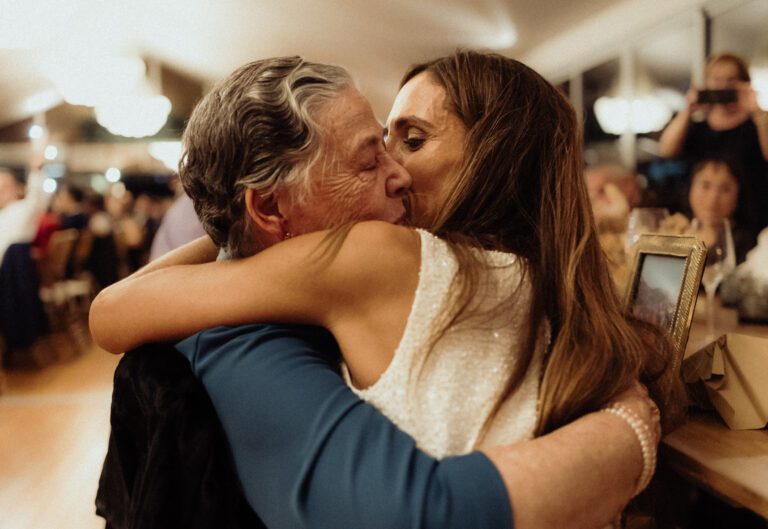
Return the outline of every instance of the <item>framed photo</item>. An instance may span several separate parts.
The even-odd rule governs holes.
[[[636,246],[636,253],[625,300],[625,306],[628,313],[642,320],[655,325],[668,333],[674,349],[673,369],[678,373],[686,345],[705,262],[706,246],[694,237],[651,234],[641,235]]]

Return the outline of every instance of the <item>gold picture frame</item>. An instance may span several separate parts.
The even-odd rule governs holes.
[[[706,260],[706,245],[695,237],[687,236],[645,234],[640,236],[636,246],[631,275],[625,296],[624,306],[627,313],[646,321],[657,325],[668,332],[674,351],[674,356],[671,368],[678,374],[687,342],[695,305]]]

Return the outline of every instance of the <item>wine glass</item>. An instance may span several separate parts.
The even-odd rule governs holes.
[[[642,234],[651,233],[658,231],[662,221],[669,217],[669,211],[665,208],[658,208],[642,207],[632,209],[629,216],[627,228],[626,249],[626,255],[631,256],[634,247]]]
[[[702,279],[702,283],[707,297],[707,336],[711,339],[715,338],[715,297],[717,289],[724,278],[735,269],[736,260],[732,232],[728,219],[719,219],[707,222],[694,218],[691,225],[692,234],[703,241],[707,247],[706,261]]]

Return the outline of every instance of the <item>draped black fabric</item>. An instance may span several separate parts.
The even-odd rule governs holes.
[[[25,348],[30,347],[36,339],[44,335],[48,329],[47,321],[42,303],[39,297],[39,279],[35,262],[31,258],[31,243],[17,243],[9,246],[0,265],[0,331],[10,349]]]
[[[119,264],[120,260],[113,235],[110,234],[106,236],[94,236],[93,239],[91,252],[85,264],[85,268],[91,272],[97,285],[99,290],[104,288],[116,282],[119,278]]]
[[[187,361],[170,344],[150,344],[126,353],[118,364],[115,374],[111,413],[111,431],[108,450],[100,479],[96,502],[97,513],[107,520],[108,529],[240,529],[260,529],[265,527],[248,505],[239,486],[222,428],[203,385],[195,378]]]

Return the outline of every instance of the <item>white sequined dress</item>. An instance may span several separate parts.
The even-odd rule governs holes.
[[[520,259],[514,254],[491,251],[479,251],[483,259],[491,266],[483,276],[478,292],[467,314],[440,336],[438,332],[452,304],[451,286],[458,269],[457,260],[446,242],[420,229],[421,243],[421,262],[418,286],[403,336],[388,367],[375,384],[365,389],[352,388],[360,397],[374,405],[403,430],[413,436],[420,448],[436,457],[463,454],[473,450],[481,428],[516,360],[516,353],[525,337],[526,318],[530,307],[530,284],[523,279]],[[536,355],[521,386],[505,403],[496,416],[482,445],[507,444],[531,438],[535,424],[538,387],[545,339],[540,339]],[[436,333],[439,337],[430,351],[430,343]],[[500,307],[512,295],[513,302]],[[348,374],[344,369],[347,382],[351,386]]]

